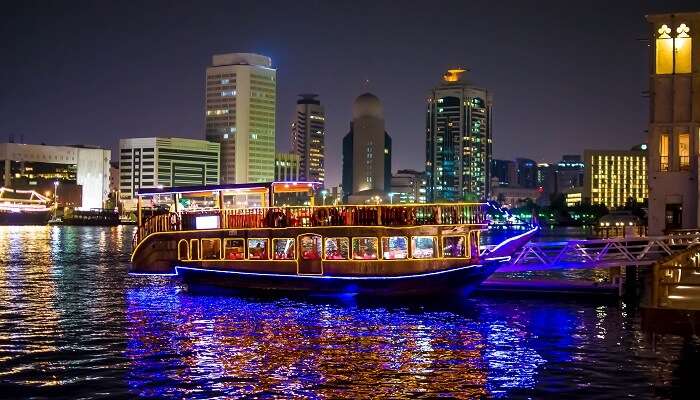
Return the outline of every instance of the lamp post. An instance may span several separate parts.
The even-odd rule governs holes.
[[[391,192],[389,192],[388,195],[390,200],[390,204],[393,204],[393,196],[397,193]]]
[[[59,183],[59,181],[54,181],[54,219],[57,219],[58,199],[58,195],[57,191]]]

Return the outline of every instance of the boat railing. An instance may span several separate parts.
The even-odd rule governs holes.
[[[476,225],[485,223],[485,212],[483,204],[475,203],[448,205],[405,205],[357,206],[281,207],[232,209],[201,211],[187,211],[182,213],[183,229],[194,229],[196,218],[205,215],[220,215],[221,229],[250,228],[316,227],[329,226],[388,226],[443,225],[468,224]]]
[[[212,209],[183,211],[179,214],[171,213],[153,216],[144,222],[135,235],[135,245],[152,233],[185,230],[197,230],[197,217],[217,216],[220,229],[305,227],[344,226],[387,226],[392,227],[434,225],[486,225],[486,203],[454,203],[454,204],[398,205],[362,205],[275,207],[228,209]]]
[[[180,215],[176,213],[169,212],[167,213],[154,215],[145,220],[138,228],[134,234],[133,243],[134,247],[151,234],[159,232],[177,231],[182,229]]]

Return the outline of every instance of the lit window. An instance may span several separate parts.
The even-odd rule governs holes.
[[[402,236],[395,236],[391,237],[382,237],[382,250],[384,259],[406,259],[408,256],[408,242],[406,237]]]
[[[690,136],[689,133],[680,133],[678,137],[678,144],[679,166],[679,170],[689,170],[690,166],[690,147],[689,140]]]
[[[225,258],[229,260],[239,260],[244,259],[244,253],[245,255],[244,246],[244,239],[225,239],[224,246],[224,250]]]
[[[664,133],[660,135],[659,141],[660,171],[669,171],[669,139],[670,141],[669,134]]]
[[[373,260],[377,259],[378,239],[373,237],[366,237],[364,238],[353,238],[352,245],[353,259],[364,260]]]
[[[665,24],[658,29],[659,36],[656,40],[656,74],[669,74],[673,73],[673,39],[670,35],[671,29]]]
[[[290,238],[286,238],[284,239],[273,239],[273,258],[276,260],[291,260],[295,259],[295,248],[294,239]]]
[[[321,246],[321,237],[318,235],[306,235],[299,238],[300,242],[300,254],[302,259],[307,260],[316,260],[321,259],[322,250]]]
[[[256,260],[264,260],[268,259],[268,239],[248,239],[248,255],[249,259]]]
[[[692,40],[688,33],[690,29],[687,25],[683,23],[676,30],[677,34],[674,45],[675,59],[675,73],[691,73],[691,55]]]
[[[456,258],[465,256],[465,240],[464,236],[447,236],[443,238],[443,247],[442,249],[443,257]]]
[[[217,260],[221,258],[221,243],[220,239],[202,239],[201,249],[202,255],[202,259],[209,260]]]
[[[434,257],[435,253],[435,242],[434,237],[430,236],[413,236],[412,239],[412,254],[413,258],[430,258]]]
[[[325,248],[326,260],[347,260],[350,256],[350,244],[347,238],[327,238]]]

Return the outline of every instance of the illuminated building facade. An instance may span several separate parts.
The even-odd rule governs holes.
[[[457,201],[467,199],[487,199],[490,183],[491,141],[491,97],[486,89],[476,87],[464,78],[465,69],[450,69],[443,77],[441,84],[432,90],[427,100],[426,123],[426,157],[427,197],[428,201]]]
[[[648,15],[650,42],[649,64],[650,74],[649,88],[650,98],[650,113],[648,134],[649,154],[649,181],[650,193],[648,215],[648,231],[650,235],[658,235],[668,229],[687,228],[696,228],[700,226],[698,171],[698,150],[700,143],[700,46],[697,34],[700,30],[700,12],[687,13]]]
[[[630,198],[639,203],[644,202],[648,197],[647,174],[647,152],[640,147],[627,151],[605,150],[584,150],[585,175],[584,196],[592,204],[600,204],[610,208],[623,207]],[[643,149],[647,147],[642,144]]]
[[[295,117],[291,125],[292,135],[292,152],[297,154],[299,158],[299,180],[304,181],[325,182],[325,114],[324,109],[319,100],[318,95],[312,94],[301,94],[297,103]]]
[[[121,139],[119,143],[119,179],[120,199],[126,209],[133,209],[135,205],[135,194],[138,189],[145,188],[202,185],[214,185],[219,184],[219,156],[220,148],[218,144],[202,140],[179,138],[152,137],[148,138],[137,138]]]
[[[391,189],[391,151],[392,145],[391,138],[386,131],[382,105],[379,99],[371,93],[366,93],[359,96],[353,104],[353,117],[350,127],[350,132],[343,138],[342,184],[346,202],[361,204],[372,198],[379,198],[384,199]]]
[[[249,53],[214,54],[212,65],[206,69],[206,139],[220,144],[221,148],[220,170],[222,183],[270,182],[274,177],[276,90],[276,70],[271,67],[271,59],[265,56]]]
[[[389,195],[389,201],[396,204],[399,203],[405,204],[422,203],[426,203],[426,188],[427,180],[424,172],[405,169],[397,171],[397,173],[392,175],[391,186],[391,191]]]
[[[285,153],[277,152],[275,156],[275,181],[281,182],[282,181],[304,181],[300,177],[300,158],[298,154],[292,153]]]
[[[8,143],[0,143],[0,156],[4,162],[0,163],[3,179],[3,186],[15,189],[34,190],[44,195],[54,195],[57,189],[59,196],[59,204],[84,208],[102,208],[109,194],[109,181],[111,150],[82,146],[56,146]]]

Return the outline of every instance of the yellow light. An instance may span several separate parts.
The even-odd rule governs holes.
[[[466,70],[464,69],[448,69],[447,74],[446,72],[443,76],[443,80],[447,82],[455,82],[459,81],[460,78],[462,73],[466,72]]]

